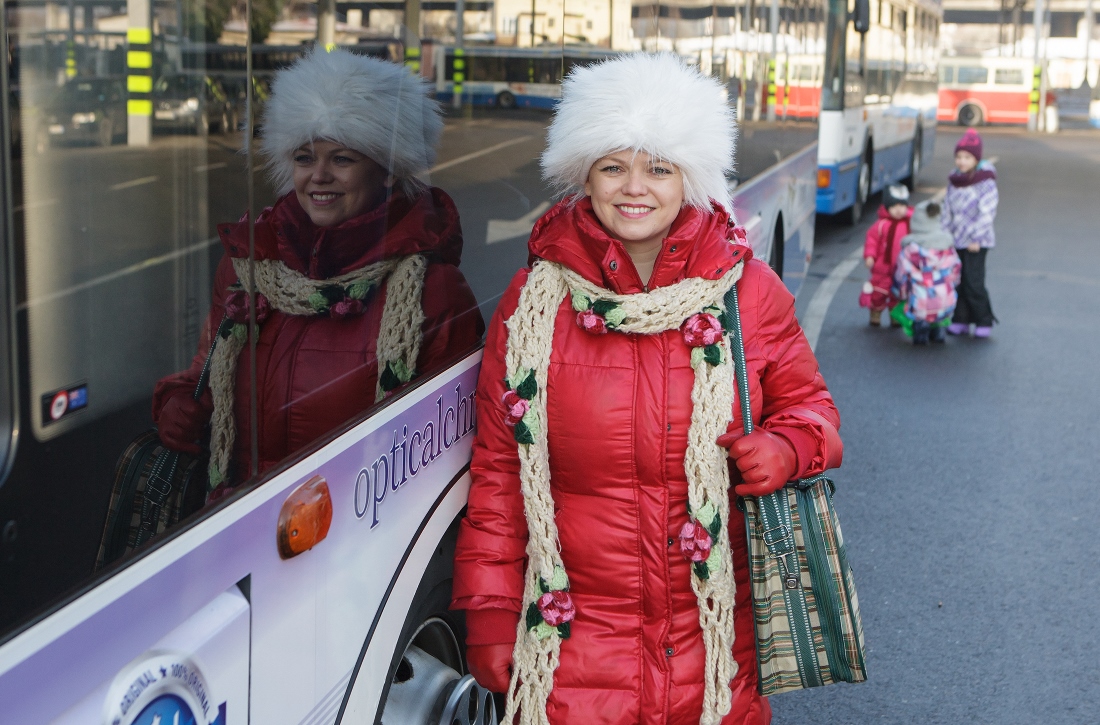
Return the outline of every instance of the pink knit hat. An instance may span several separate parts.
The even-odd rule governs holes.
[[[972,128],[968,128],[964,135],[958,142],[955,147],[955,152],[964,151],[971,153],[976,159],[980,161],[982,156],[982,140],[979,134]]]

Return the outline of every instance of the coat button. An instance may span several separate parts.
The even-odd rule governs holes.
[[[673,648],[672,647],[668,647],[665,651],[666,656],[669,657],[673,656],[674,652]]]
[[[674,539],[670,537],[667,541],[668,542],[668,546],[671,547],[674,545]]]
[[[678,246],[675,245],[671,246],[670,251],[671,252],[673,253],[677,251],[677,247]]]
[[[609,269],[612,271],[616,271],[618,266],[616,260],[611,260],[609,264]]]

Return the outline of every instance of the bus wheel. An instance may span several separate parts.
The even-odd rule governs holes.
[[[870,164],[866,151],[861,158],[855,198],[846,218],[847,223],[851,226],[855,226],[861,221],[866,203],[870,195],[871,173]]]
[[[967,104],[960,109],[958,115],[958,121],[959,125],[968,126],[978,126],[983,125],[984,119],[983,113],[978,106],[971,104]]]
[[[516,98],[510,91],[502,91],[497,96],[497,103],[500,108],[505,109],[514,109],[516,106]]]
[[[393,676],[380,720],[384,723],[399,723],[413,725],[435,725],[439,723],[459,723],[473,725],[497,725],[496,710],[492,694],[478,684],[471,675],[462,676],[454,667],[462,668],[462,657],[455,634],[448,623],[440,618],[430,618],[421,625],[404,651]]]
[[[777,219],[773,236],[773,240],[769,258],[769,265],[774,272],[782,279],[783,275],[784,259],[784,230],[782,217],[780,215]]]

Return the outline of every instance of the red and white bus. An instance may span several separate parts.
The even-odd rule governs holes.
[[[972,126],[987,124],[1026,124],[1028,119],[1029,97],[1032,88],[1033,66],[1030,59],[994,57],[950,57],[941,59],[939,69],[938,120],[942,122],[956,122],[961,125]]]

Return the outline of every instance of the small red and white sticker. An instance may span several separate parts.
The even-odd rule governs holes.
[[[69,396],[67,391],[61,391],[54,395],[50,407],[50,418],[55,421],[60,419],[68,409],[69,405]]]

